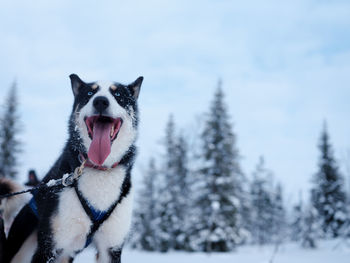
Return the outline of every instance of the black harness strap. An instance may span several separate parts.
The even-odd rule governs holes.
[[[93,236],[95,233],[99,228],[109,217],[112,213],[116,207],[122,200],[124,196],[124,195],[121,194],[118,200],[113,203],[106,211],[101,211],[97,210],[86,200],[81,192],[78,188],[78,186],[76,182],[74,185],[75,191],[77,195],[84,210],[89,217],[92,222],[92,225],[89,232],[87,236],[85,247],[86,247],[91,243]]]

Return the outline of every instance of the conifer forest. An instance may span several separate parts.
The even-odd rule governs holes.
[[[349,208],[350,194],[344,182],[344,176],[339,170],[326,121],[320,128],[319,141],[314,143],[318,148],[319,155],[314,174],[309,174],[312,185],[306,200],[299,196],[293,206],[286,206],[284,189],[282,184],[267,165],[263,155],[258,159],[252,174],[246,174],[242,169],[240,163],[240,153],[236,143],[236,136],[223,89],[219,82],[208,111],[204,113],[204,119],[196,141],[187,141],[171,114],[164,130],[164,137],[162,141],[163,155],[150,158],[147,170],[144,173],[142,184],[136,198],[137,203],[134,218],[134,229],[131,241],[133,247],[144,250],[165,252],[171,250],[210,252],[218,252],[233,251],[239,246],[246,244],[264,245],[295,241],[305,248],[316,248],[319,240],[339,237],[350,238],[350,213]]]

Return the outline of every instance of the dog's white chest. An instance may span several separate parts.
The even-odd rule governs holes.
[[[121,188],[125,177],[125,172],[122,167],[118,167],[109,171],[102,171],[90,168],[86,168],[83,174],[80,178],[78,182],[78,188],[79,190],[90,204],[96,209],[102,211],[106,211],[119,197],[121,192]]]
[[[84,247],[86,240],[86,236],[90,230],[91,222],[88,216],[85,212],[81,205],[79,200],[73,188],[67,188],[62,191],[60,195],[58,209],[57,214],[53,216],[51,224],[54,240],[57,245],[57,248],[66,250],[68,247],[71,253],[72,252],[80,250]]]
[[[58,249],[63,249],[65,254],[71,254],[84,248],[86,242],[86,238],[90,230],[92,224],[91,220],[85,211],[80,201],[74,188],[66,188],[60,194],[57,214],[53,217],[51,222],[54,239]],[[117,168],[110,171],[99,171],[92,169],[86,168],[83,174],[79,179],[78,184],[78,188],[84,197],[96,210],[105,211],[115,202],[118,200],[121,193],[121,188],[126,174],[122,168]],[[109,245],[125,238],[130,225],[131,217],[131,199],[128,195],[115,209],[109,218],[103,224],[100,228],[104,232],[105,238],[108,241]],[[114,238],[110,239],[108,232],[115,234],[119,231],[118,240]],[[121,221],[118,227],[116,221]],[[122,230],[116,230],[119,228],[125,228]],[[111,230],[107,230],[109,227]]]

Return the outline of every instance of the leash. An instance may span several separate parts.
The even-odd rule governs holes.
[[[37,186],[30,189],[25,190],[17,192],[0,195],[0,200],[4,198],[6,198],[26,193],[30,192],[31,193],[44,188],[50,188],[55,186],[62,185],[65,187],[72,185],[82,174],[83,170],[85,166],[86,160],[82,162],[82,164],[78,167],[77,167],[73,173],[62,175],[64,176],[60,179],[53,179],[49,181],[46,183],[41,183]]]

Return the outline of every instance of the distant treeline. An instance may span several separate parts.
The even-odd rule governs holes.
[[[265,167],[264,158],[261,157],[252,175],[246,177],[240,166],[240,157],[235,137],[220,81],[208,112],[204,114],[204,119],[192,133],[198,133],[194,140],[187,137],[176,128],[174,119],[171,115],[165,130],[163,143],[164,155],[151,158],[138,193],[134,219],[134,225],[131,243],[134,248],[151,251],[183,250],[188,251],[231,251],[242,244],[277,244],[290,240],[297,241],[305,247],[316,247],[318,239],[331,238],[342,236],[346,238],[350,236],[350,217],[344,185],[344,180],[338,169],[325,124],[321,134],[319,144],[320,155],[316,172],[312,177],[311,199],[304,204],[302,199],[290,209],[285,207],[283,189],[281,183],[275,182],[271,171]]]

